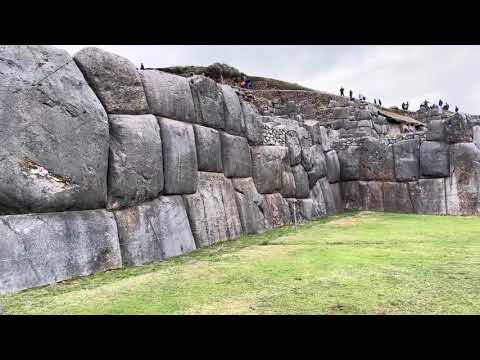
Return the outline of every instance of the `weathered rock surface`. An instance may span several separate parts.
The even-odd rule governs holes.
[[[163,190],[163,171],[162,144],[160,136],[160,129],[156,118],[152,115],[109,115],[110,127],[110,152],[108,178],[108,209],[116,209],[131,206],[156,198]]]
[[[191,90],[187,79],[183,77],[155,70],[140,70],[139,72],[145,91],[146,96],[150,109],[153,114],[158,116],[185,122],[194,123],[197,121]]]
[[[195,137],[196,148],[197,156],[198,170],[210,172],[223,172],[222,153],[220,134],[217,130],[195,124],[193,125]]]
[[[349,181],[347,182],[341,182],[341,186],[343,198],[345,205],[345,209],[357,209],[359,210],[363,208],[363,200],[360,191],[359,181]]]
[[[195,76],[189,79],[191,89],[197,117],[197,123],[220,130],[225,130],[225,103],[222,91],[215,81],[205,76]]]
[[[345,206],[344,202],[340,183],[330,183],[331,192],[332,192],[336,209],[336,212],[340,212],[344,210]]]
[[[445,132],[446,120],[444,119],[440,119],[438,120],[431,120],[427,122],[428,131],[426,133],[426,139],[429,141],[445,141],[446,139],[446,130]]]
[[[259,115],[255,108],[251,103],[241,100],[240,101],[241,105],[245,123],[245,133],[248,140],[249,144],[254,145],[263,145],[263,117]]]
[[[233,179],[231,180],[235,190],[235,194],[240,220],[242,225],[243,233],[252,234],[262,233],[265,229],[265,219],[263,214],[259,207],[263,200],[263,195],[259,194],[256,189],[252,178],[243,178],[239,179]]]
[[[160,125],[163,151],[164,171],[164,194],[190,194],[196,192],[198,179],[197,158],[194,131],[192,125],[165,118],[159,118]]]
[[[137,206],[114,212],[116,218],[123,262],[127,265],[138,265],[186,253],[195,249],[195,245],[184,204],[181,196],[162,196],[157,199]]]
[[[446,189],[447,213],[453,215],[476,215],[480,214],[480,150],[472,143],[458,143],[450,146],[450,177],[445,179]]]
[[[337,212],[335,198],[329,183],[327,179],[325,177],[318,180],[323,193],[323,197],[325,201],[326,209],[328,215],[331,215]]]
[[[229,178],[234,177],[252,177],[252,159],[247,139],[243,137],[231,135],[222,132],[221,137],[222,159],[225,176]]]
[[[288,163],[283,165],[282,178],[282,184],[281,195],[285,198],[291,198],[295,197],[296,191],[296,185],[294,176],[293,171],[289,164]]]
[[[267,229],[273,228],[290,224],[292,222],[288,203],[278,192],[273,194],[268,194],[264,195],[263,200],[261,204],[261,208],[263,213],[265,217],[265,225]]]
[[[359,180],[360,162],[360,154],[361,146],[350,146],[346,149],[336,151],[339,160],[340,166],[340,176],[342,181]]]
[[[292,224],[296,222],[298,224],[304,223],[314,218],[314,208],[312,199],[286,199],[289,205],[290,211],[290,216],[292,220]]]
[[[293,167],[292,166],[292,170],[295,183],[295,198],[308,198],[310,190],[308,176],[307,172],[304,169],[302,165],[298,165]]]
[[[300,142],[297,135],[296,131],[292,130],[286,132],[286,145],[288,149],[290,162],[290,165],[293,166],[300,164],[302,157],[301,158],[302,152]]]
[[[325,158],[321,145],[316,144],[309,148],[302,150],[302,163],[308,174],[310,187],[313,187],[316,182],[321,178],[327,176],[327,170]]]
[[[83,276],[98,272],[121,267],[122,263],[118,238],[117,229],[113,215],[104,210],[94,210],[90,211],[75,211],[56,213],[19,215],[0,216],[0,293],[7,293],[48,284],[79,276]]]
[[[413,213],[414,211],[413,205],[411,201],[407,183],[391,182],[383,182],[383,201],[384,211],[388,212],[392,212]]]
[[[231,181],[222,174],[203,172],[199,172],[198,189],[195,194],[184,196],[187,212],[197,248],[203,246],[209,245],[221,241],[235,239],[239,237],[242,231],[242,227],[236,203],[235,192]]]
[[[241,105],[240,100],[236,93],[234,89],[228,85],[222,84],[218,84],[222,92],[225,103],[225,130],[230,133],[234,135],[240,135],[245,136],[246,127]]]
[[[445,128],[446,138],[448,143],[464,143],[473,141],[473,131],[471,126],[466,116],[457,113],[446,120]]]
[[[392,146],[388,146],[374,138],[367,138],[361,148],[359,165],[360,179],[368,181],[378,180],[385,181],[394,181],[395,179],[394,169],[393,152]]]
[[[445,185],[445,178],[439,178],[437,179],[420,179],[416,182],[409,182],[408,185],[411,199],[416,213],[425,214],[439,214],[443,215],[446,214]]]
[[[367,210],[380,211],[384,211],[383,196],[383,182],[373,181],[359,181],[359,186],[360,194],[362,201],[362,209]]]
[[[340,179],[340,165],[336,150],[331,150],[325,154],[326,165],[327,173],[327,178],[330,183],[335,183],[339,181]]]
[[[419,165],[420,141],[417,139],[413,139],[409,140],[405,140],[395,143],[393,147],[395,163],[395,172],[396,180],[400,182],[407,181],[416,181],[419,177]]]
[[[429,141],[423,141],[420,147],[420,163],[421,175],[424,177],[436,178],[441,177],[445,177],[449,176],[449,146],[445,143]]]
[[[313,201],[312,206],[312,216],[315,218],[323,217],[327,215],[327,206],[324,197],[322,189],[321,183],[322,182],[318,181],[317,182],[310,190],[310,197]]]
[[[256,146],[251,148],[253,166],[253,178],[258,191],[263,194],[280,192],[282,188],[282,174],[285,162],[288,162],[288,148],[277,146]]]
[[[0,124],[0,214],[8,214],[104,208],[106,204],[107,192],[108,144],[109,140],[107,116],[100,102],[85,80],[72,58],[65,51],[47,46],[0,46]]]
[[[74,55],[75,61],[91,87],[99,98],[108,114],[144,114],[149,112],[149,109],[140,77],[134,65],[128,60],[115,54],[93,47],[89,47],[81,50]]]

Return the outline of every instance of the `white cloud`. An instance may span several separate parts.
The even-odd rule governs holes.
[[[480,89],[480,73],[476,69],[480,60],[480,46],[310,46],[275,46],[271,45],[237,46],[223,45],[183,46],[98,45],[96,46],[126,57],[139,67],[141,61],[148,67],[162,67],[180,65],[208,65],[214,62],[223,62],[236,67],[247,74],[270,77],[297,83],[319,90],[337,93],[340,86],[354,90],[356,95],[359,91],[370,99],[381,98],[384,106],[400,105],[402,101],[409,101],[412,109],[417,109],[420,102],[426,99],[437,102],[440,98],[449,102],[453,109],[457,104],[461,110],[472,113],[480,113],[480,103],[477,98],[477,94]],[[73,54],[87,45],[57,45]]]

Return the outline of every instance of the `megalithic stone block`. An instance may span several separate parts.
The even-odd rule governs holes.
[[[358,181],[350,181],[346,182],[341,183],[342,194],[345,205],[345,209],[350,209],[359,210],[363,208],[363,201],[362,196],[360,192],[360,186]]]
[[[294,176],[293,171],[289,164],[287,163],[288,164],[284,164],[282,174],[282,184],[281,195],[285,198],[291,198],[295,197],[296,191],[296,185]]]
[[[148,101],[151,112],[156,116],[168,118],[175,120],[193,123],[197,122],[192,93],[187,79],[183,77],[155,70],[140,70],[139,72],[145,91],[146,97]]]
[[[308,175],[301,164],[298,165],[292,168],[293,175],[295,183],[295,197],[298,198],[308,198],[310,190],[309,183]]]
[[[317,180],[317,182],[310,190],[310,198],[311,198],[313,202],[312,207],[312,215],[314,218],[318,218],[323,217],[327,215],[327,207],[322,188],[321,182]]]
[[[46,285],[75,277],[89,275],[93,273],[122,267],[122,261],[114,215],[104,210],[90,210],[88,211],[74,211],[54,213],[0,216],[0,294]]]
[[[380,211],[384,211],[383,194],[383,182],[373,181],[364,182],[366,181],[360,181],[359,184],[360,195],[363,203],[362,205],[362,209],[367,210]]]
[[[383,196],[384,211],[389,212],[414,213],[413,205],[410,196],[407,183],[393,182],[383,182]]]
[[[326,165],[327,173],[327,178],[330,183],[335,183],[339,181],[340,179],[340,165],[336,150],[331,150],[325,154]]]
[[[192,92],[193,100],[197,117],[197,123],[213,128],[221,130],[225,130],[225,103],[223,93],[221,89],[214,80],[204,76],[195,76],[189,79],[190,87]]]
[[[222,159],[225,176],[229,178],[236,177],[252,177],[252,159],[249,146],[246,138],[232,135],[222,132],[221,137]]]
[[[274,146],[255,146],[251,148],[253,167],[253,178],[258,191],[263,194],[280,192],[282,188],[282,174],[285,163],[288,162],[288,150],[286,147]]]
[[[423,141],[420,147],[420,169],[422,177],[434,178],[443,177],[448,177],[450,173],[449,168],[449,145],[445,143],[439,142],[427,141]]]
[[[360,146],[350,146],[346,149],[338,150],[337,153],[340,165],[341,181],[347,181],[358,180],[360,173]]]
[[[288,149],[290,162],[290,165],[293,166],[300,164],[301,160],[301,146],[296,131],[292,130],[286,132],[286,145]]]
[[[115,209],[132,206],[156,198],[163,190],[163,168],[162,145],[159,125],[154,115],[110,115],[110,154],[108,178],[108,209]]]
[[[245,134],[248,140],[249,144],[254,145],[263,145],[263,116],[259,115],[253,104],[243,100],[240,100],[241,105],[245,123]]]
[[[232,179],[232,183],[234,187],[238,210],[243,232],[249,234],[255,234],[265,232],[265,218],[259,207],[263,200],[263,195],[259,194],[256,189],[252,178],[240,178],[238,179]]]
[[[196,149],[194,131],[192,125],[165,118],[159,118],[162,142],[164,167],[164,194],[170,195],[181,194],[191,194],[196,192],[198,179],[198,170]]]
[[[266,228],[269,229],[290,224],[292,223],[292,221],[288,203],[278,192],[273,194],[268,194],[264,195],[263,200],[260,206],[265,217]]]
[[[0,144],[0,214],[32,213],[105,208],[107,197],[107,181],[109,136],[107,115],[96,95],[88,85],[74,61],[65,51],[48,46],[4,46],[0,47]]]
[[[448,214],[455,215],[480,215],[480,150],[472,143],[458,143],[450,146],[450,177],[446,178],[446,206]]]
[[[89,47],[81,50],[74,55],[75,61],[104,106],[108,114],[144,114],[149,112],[149,109],[141,79],[134,65],[127,59],[115,54],[93,47]]]
[[[405,140],[395,143],[393,147],[395,164],[395,172],[396,180],[400,182],[405,181],[416,181],[419,177],[419,170],[420,164],[419,160],[420,150],[420,143],[419,139],[411,139],[409,140]]]
[[[198,168],[200,171],[215,172],[223,172],[222,151],[220,133],[216,130],[195,124],[193,127],[194,128],[196,148],[197,156]]]
[[[199,172],[198,191],[194,194],[184,196],[187,212],[197,248],[222,241],[235,239],[239,237],[242,231],[242,227],[237,207],[235,196],[235,191],[231,181],[222,174],[203,172]]]
[[[133,207],[114,212],[117,223],[123,262],[128,265],[138,265],[188,253],[196,248],[182,197],[178,196],[160,196],[158,199]]]
[[[240,100],[236,93],[234,89],[228,85],[224,84],[218,84],[222,92],[225,103],[225,130],[229,133],[240,136],[245,136],[246,127],[245,126],[245,121]]]
[[[393,154],[393,149],[391,145],[385,145],[382,141],[370,137],[366,139],[361,147],[360,154],[360,163],[359,168],[361,180],[370,181],[378,180],[379,181],[395,181]]]
[[[435,179],[420,179],[416,182],[409,182],[408,185],[411,199],[412,199],[414,209],[416,213],[425,214],[429,214],[446,215],[445,178],[437,178]]]

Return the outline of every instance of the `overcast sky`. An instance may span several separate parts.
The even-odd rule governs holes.
[[[411,110],[416,110],[422,100],[436,101],[440,99],[449,103],[452,110],[457,104],[462,112],[480,114],[480,73],[477,69],[480,63],[480,46],[359,46],[289,46],[258,45],[250,46],[221,45],[179,46],[147,45],[95,45],[95,46],[128,58],[138,67],[142,61],[146,67],[162,67],[188,65],[206,66],[218,61],[235,67],[247,74],[268,77],[300,84],[313,89],[336,93],[342,85],[347,95],[351,88],[356,96],[360,92],[370,101],[380,98],[384,106],[400,106],[403,101],[409,101]],[[90,45],[55,45],[67,50],[71,54]]]

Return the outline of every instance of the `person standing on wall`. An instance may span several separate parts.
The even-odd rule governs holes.
[[[350,98],[350,101],[353,101],[353,92],[354,91],[350,90],[349,94]]]
[[[344,90],[343,85],[340,89],[340,94],[343,98],[344,94]]]
[[[144,70],[144,66],[143,63],[141,63],[140,68],[140,70]]]

